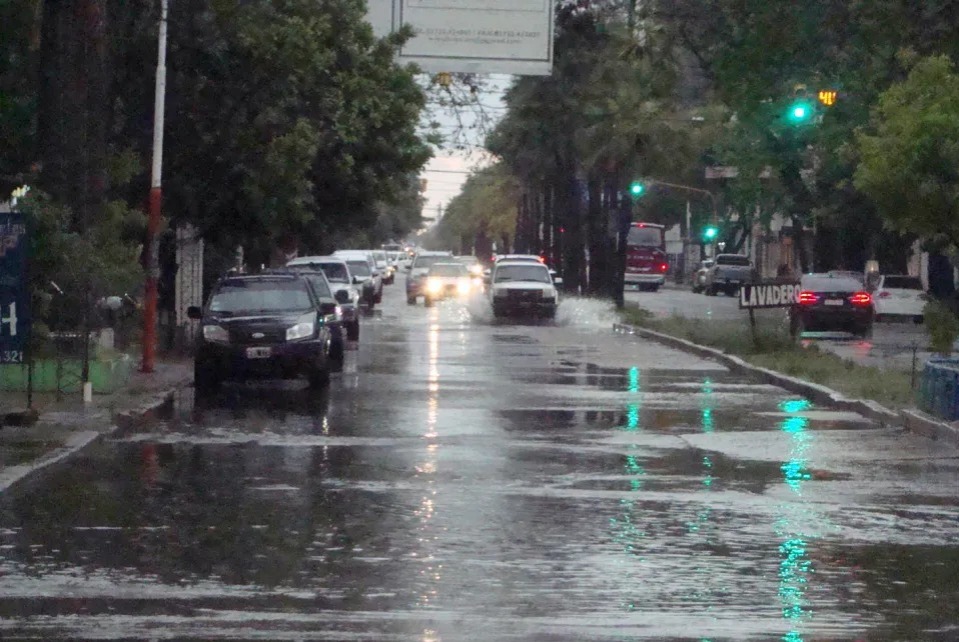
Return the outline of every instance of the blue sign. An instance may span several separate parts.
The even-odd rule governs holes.
[[[30,297],[26,270],[27,248],[26,226],[22,213],[14,212],[0,214],[0,364],[24,363],[24,350],[29,333],[30,321]]]

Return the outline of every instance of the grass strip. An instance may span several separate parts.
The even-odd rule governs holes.
[[[912,388],[911,374],[908,370],[890,369],[862,366],[833,354],[821,350],[812,342],[797,342],[791,338],[785,325],[769,326],[761,323],[755,342],[748,324],[736,321],[701,320],[675,316],[668,318],[657,318],[646,310],[630,308],[622,311],[623,322],[656,331],[735,355],[754,365],[832,388],[851,398],[873,400],[893,409],[915,406],[915,394]]]

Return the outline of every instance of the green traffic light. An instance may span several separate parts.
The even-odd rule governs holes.
[[[812,116],[812,108],[810,104],[806,102],[797,102],[790,106],[787,114],[790,121],[797,124],[805,122]]]
[[[630,191],[631,195],[635,196],[639,196],[643,194],[645,190],[645,186],[639,182],[633,182],[630,187]]]
[[[715,227],[707,227],[704,232],[705,239],[714,239],[718,233],[718,229]]]

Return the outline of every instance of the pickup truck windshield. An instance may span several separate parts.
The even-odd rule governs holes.
[[[446,277],[458,277],[467,276],[467,268],[464,264],[437,263],[432,266],[429,271],[429,276]]]
[[[237,314],[241,313],[298,311],[311,308],[313,304],[305,283],[299,280],[238,280],[225,282],[213,295],[209,307],[210,312]]]
[[[372,273],[368,262],[364,260],[355,260],[357,261],[349,260],[348,264],[350,272],[355,276],[364,277],[369,277]]]
[[[544,266],[530,263],[530,265],[513,265],[496,268],[494,282],[499,283],[513,281],[531,281],[545,283],[550,283],[550,277],[548,269]]]

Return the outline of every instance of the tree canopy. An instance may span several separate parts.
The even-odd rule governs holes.
[[[860,133],[858,137],[860,160],[855,175],[855,184],[875,202],[884,219],[892,229],[916,233],[929,238],[943,237],[955,247],[959,247],[959,76],[952,61],[946,55],[922,59],[914,66],[905,80],[892,86],[881,95],[874,111],[873,127]]]

